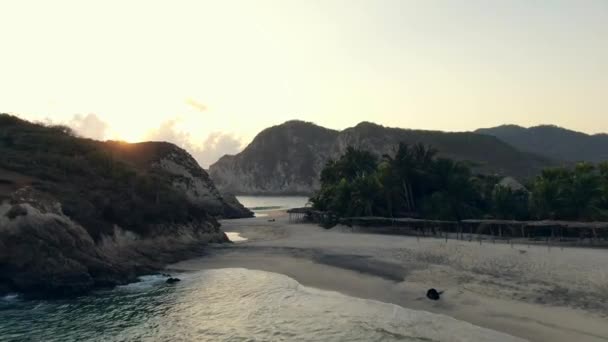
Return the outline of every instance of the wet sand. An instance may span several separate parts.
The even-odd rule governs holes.
[[[232,244],[211,247],[206,256],[181,262],[170,266],[172,270],[189,271],[205,269],[239,267],[285,274],[304,285],[339,292],[353,296],[396,304],[409,308],[443,314],[481,326],[533,341],[608,341],[608,251],[600,249],[568,248],[497,244],[482,244],[462,241],[387,235],[353,233],[348,227],[338,227],[328,230],[309,224],[289,224],[285,215],[273,212],[269,217],[222,221],[224,231],[237,233],[248,240]],[[426,290],[432,287],[445,291],[440,301],[431,301],[425,298]]]

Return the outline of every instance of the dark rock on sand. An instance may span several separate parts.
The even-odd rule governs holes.
[[[444,292],[442,291],[440,292],[433,288],[432,288],[428,290],[426,295],[427,297],[428,298],[432,300],[439,300],[441,295]]]
[[[167,285],[168,284],[173,284],[181,281],[182,280],[178,278],[174,278],[172,277],[166,280]]]

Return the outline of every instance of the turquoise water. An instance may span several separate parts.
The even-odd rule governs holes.
[[[24,301],[14,296],[0,299],[0,341],[516,341],[512,337],[444,316],[406,309],[399,306],[355,298],[302,286],[294,280],[279,274],[242,269],[218,269],[178,275],[183,281],[169,286],[161,276],[143,276],[141,282],[71,300],[53,301]]]

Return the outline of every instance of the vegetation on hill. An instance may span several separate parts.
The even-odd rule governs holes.
[[[332,212],[341,217],[357,216],[420,217],[436,219],[457,220],[469,218],[534,219],[600,220],[608,218],[608,162],[596,167],[588,163],[578,164],[574,169],[560,168],[546,169],[529,184],[529,190],[501,184],[499,176],[475,175],[467,163],[437,156],[437,151],[422,144],[408,145],[400,142],[392,154],[385,154],[380,158],[368,151],[349,147],[339,159],[327,163],[321,174],[321,188],[311,199],[313,206],[320,210]]]
[[[364,149],[379,155],[391,153],[393,147],[401,142],[411,144],[422,143],[438,150],[440,157],[469,162],[474,172],[517,177],[521,179],[529,179],[539,174],[543,168],[559,165],[559,162],[522,151],[493,136],[468,132],[447,132],[391,128],[367,122],[363,122],[353,127],[338,131],[327,129],[308,122],[290,121],[283,124],[271,127],[263,131],[239,154],[232,156],[224,156],[210,167],[209,174],[220,190],[242,194],[310,194],[320,188],[319,180],[321,171],[328,160],[338,158],[348,146]]]
[[[184,223],[209,218],[203,207],[193,205],[185,199],[183,194],[172,188],[166,179],[152,170],[137,167],[130,161],[119,158],[122,149],[135,148],[129,144],[114,143],[108,144],[88,139],[76,137],[69,128],[62,126],[47,126],[28,122],[6,114],[0,114],[0,168],[32,178],[32,186],[39,190],[51,194],[62,204],[64,213],[87,229],[91,237],[98,238],[104,233],[111,235],[114,225],[143,234],[147,234],[151,226],[157,223]],[[149,153],[141,153],[141,158],[151,157]],[[0,192],[0,199],[10,194]],[[158,148],[154,153],[162,153]]]
[[[514,125],[504,125],[496,127],[476,130],[479,133],[494,136],[515,147],[521,150],[549,157],[555,159],[573,162],[584,161],[597,162],[608,161],[608,134],[599,134],[591,135],[566,129],[564,128],[552,125],[544,125],[527,128]]]

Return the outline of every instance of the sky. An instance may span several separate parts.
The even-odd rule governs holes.
[[[100,139],[120,139],[128,141],[167,140],[188,148],[205,168],[225,153],[237,153],[262,129],[293,119],[308,121],[339,130],[366,120],[394,127],[456,131],[463,131],[509,123],[527,126],[550,123],[589,133],[608,132],[608,0],[512,0],[508,1],[458,0],[269,0],[175,1],[0,0],[0,110],[26,119],[69,124],[84,136]]]

